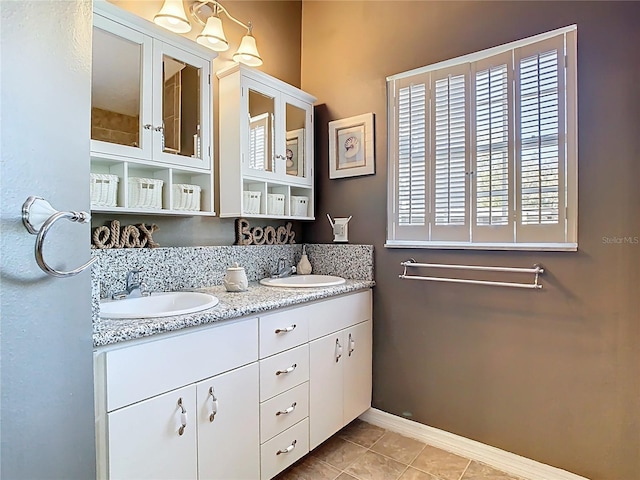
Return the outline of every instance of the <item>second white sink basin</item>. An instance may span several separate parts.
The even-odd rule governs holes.
[[[172,316],[193,313],[213,307],[220,301],[215,296],[198,292],[168,292],[166,293],[154,293],[149,296],[143,297],[128,298],[120,300],[104,300],[100,302],[100,317],[114,319],[148,318]]]
[[[294,288],[309,288],[333,286],[339,285],[345,283],[345,279],[341,277],[326,275],[297,275],[281,278],[265,278],[259,281],[262,284],[268,286]]]

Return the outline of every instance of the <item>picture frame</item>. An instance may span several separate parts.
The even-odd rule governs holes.
[[[374,113],[364,114],[329,122],[329,177],[332,179],[375,174],[374,129]]]
[[[304,139],[305,130],[302,128],[286,132],[286,174],[293,176],[304,177],[304,171],[305,165],[304,152],[305,148]]]

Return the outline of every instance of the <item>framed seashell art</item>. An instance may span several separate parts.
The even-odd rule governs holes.
[[[374,113],[368,113],[344,119],[329,122],[329,173],[331,179],[365,175],[375,174],[374,135]]]

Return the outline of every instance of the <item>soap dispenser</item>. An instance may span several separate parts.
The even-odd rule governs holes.
[[[297,266],[296,271],[298,274],[305,275],[311,274],[312,271],[312,267],[307,256],[306,251],[306,246],[303,246],[303,251],[302,256]]]

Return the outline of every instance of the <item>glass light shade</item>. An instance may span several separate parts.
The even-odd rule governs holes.
[[[182,0],[165,0],[165,1],[160,11],[154,17],[154,23],[160,26],[176,33],[186,33],[191,30],[191,26],[186,16]]]
[[[198,35],[196,41],[200,44],[209,48],[215,51],[222,52],[228,50],[229,44],[225,36],[220,17],[212,16],[207,19],[206,25],[200,35]]]
[[[233,56],[233,60],[239,63],[245,64],[249,66],[260,66],[263,62],[258,52],[255,39],[252,35],[248,34],[243,37],[237,52]]]

